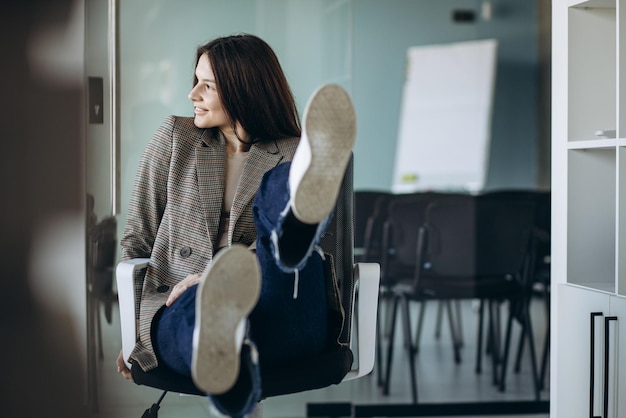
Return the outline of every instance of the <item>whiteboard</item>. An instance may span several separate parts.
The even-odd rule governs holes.
[[[412,47],[407,51],[407,76],[404,84],[392,189],[396,193],[406,193],[429,190],[438,191],[463,191],[476,192],[483,189],[486,179],[491,132],[491,118],[495,81],[497,40],[490,39],[439,45]]]

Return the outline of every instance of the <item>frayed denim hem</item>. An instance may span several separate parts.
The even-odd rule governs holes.
[[[287,217],[290,213],[290,207],[288,204],[280,214],[275,227],[270,234],[270,238],[272,254],[275,261],[280,270],[286,273],[293,273],[303,269],[313,252],[319,244],[322,235],[326,229],[331,219],[330,215],[322,222],[318,224],[315,234],[310,240],[308,244],[308,247],[301,257],[300,261],[293,266],[287,266],[282,259],[279,246],[279,240]]]

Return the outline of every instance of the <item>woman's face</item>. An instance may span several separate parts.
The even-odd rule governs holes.
[[[225,135],[232,130],[231,122],[226,112],[224,111],[221,100],[217,92],[215,78],[207,54],[203,54],[199,59],[195,72],[198,82],[192,89],[188,96],[194,106],[194,124],[200,128],[212,128],[216,127],[222,131]]]

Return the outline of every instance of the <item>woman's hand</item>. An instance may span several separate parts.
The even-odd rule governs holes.
[[[125,379],[132,382],[133,380],[130,370],[126,365],[124,361],[123,355],[123,351],[121,349],[120,352],[116,360],[117,372],[121,374]]]
[[[171,306],[174,301],[181,295],[190,287],[194,285],[199,283],[201,278],[201,274],[191,274],[174,286],[166,302],[166,306]]]

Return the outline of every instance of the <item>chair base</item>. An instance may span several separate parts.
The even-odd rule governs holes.
[[[352,366],[353,358],[352,351],[346,346],[339,346],[333,350],[326,352],[312,359],[296,364],[291,364],[280,367],[260,367],[261,374],[262,398],[283,395],[322,388],[334,384],[340,383]],[[177,373],[164,366],[145,372],[138,365],[134,364],[130,371],[136,384],[148,386],[158,389],[192,395],[198,395],[205,396],[205,393],[196,387],[191,378]],[[324,367],[330,364],[337,364],[342,366],[333,368]]]

